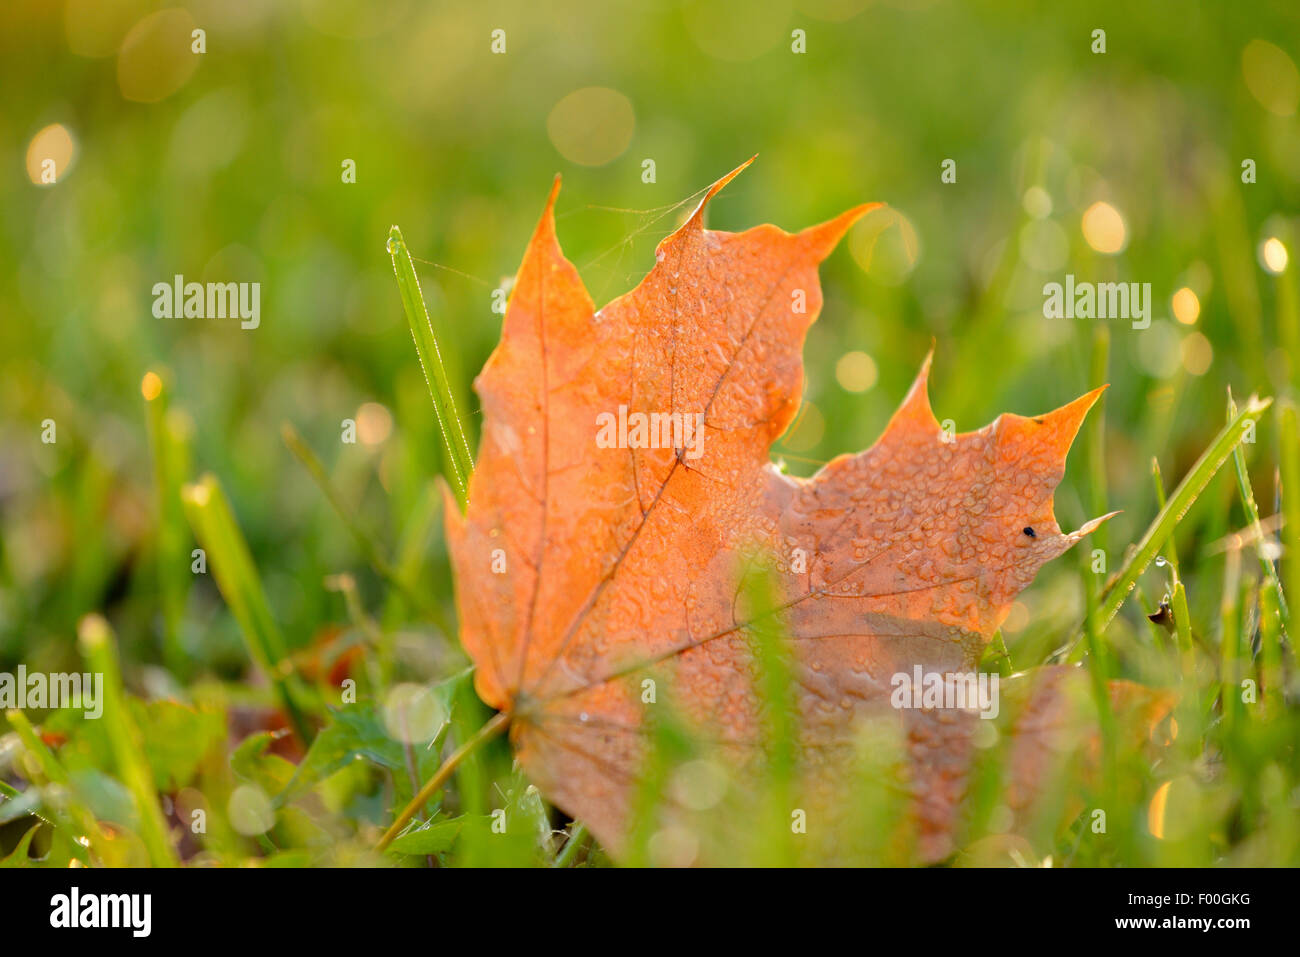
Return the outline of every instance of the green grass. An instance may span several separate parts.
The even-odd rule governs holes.
[[[782,29],[809,28],[809,54],[796,58],[781,41],[749,62],[711,58],[681,4],[544,11],[520,2],[490,12],[412,8],[392,22],[339,20],[328,32],[292,4],[230,29],[184,86],[155,103],[126,102],[116,88],[115,57],[79,54],[60,5],[21,0],[0,13],[0,81],[12,94],[0,123],[10,175],[0,179],[0,303],[0,672],[104,670],[115,717],[91,722],[75,710],[17,709],[0,716],[0,863],[605,866],[608,852],[528,787],[465,669],[442,530],[441,478],[464,503],[481,418],[471,384],[501,332],[491,295],[515,269],[556,171],[563,173],[557,233],[599,305],[634,285],[683,211],[677,204],[756,151],[760,158],[710,206],[710,225],[733,230],[768,221],[792,230],[877,198],[905,215],[920,239],[915,263],[891,276],[908,246],[889,234],[874,252],[855,234],[822,268],[826,305],[806,344],[805,408],[772,453],[798,475],[876,438],[933,343],[935,413],[967,431],[1006,411],[1035,415],[1109,382],[1078,440],[1056,500],[1062,528],[1118,510],[1090,539],[1044,569],[1001,630],[987,663],[1007,675],[1057,660],[1083,666],[1079,714],[1102,729],[1097,775],[1062,762],[1042,809],[1015,840],[1004,832],[1005,748],[981,748],[954,864],[994,861],[1083,866],[1300,865],[1300,730],[1291,611],[1300,599],[1300,383],[1294,119],[1269,114],[1244,81],[1242,49],[1260,36],[1300,58],[1289,6],[1184,10],[1174,44],[1164,14],[1115,1],[1034,19],[992,3],[876,4],[841,24],[796,12]],[[769,780],[733,783],[699,819],[698,853],[758,864],[821,862],[773,813],[789,787],[778,762]],[[628,863],[681,861],[690,842],[664,828],[663,799],[708,777],[709,749],[665,707],[636,803]],[[893,769],[902,744],[882,727],[863,732],[847,847],[860,862],[911,864],[912,840]],[[593,83],[622,91],[636,112],[628,150],[597,168],[568,161],[546,122],[562,96]],[[152,317],[150,287],[174,276],[263,281],[262,326]],[[1042,318],[1041,285],[1063,277],[1153,283],[1153,327]],[[1177,692],[1177,708],[1145,743],[1104,691],[1116,678]],[[52,187],[25,176],[26,145],[51,122],[71,130],[78,154]],[[782,636],[764,634],[757,680],[771,700],[773,753],[786,741]],[[1122,212],[1129,234],[1120,254],[1099,254],[1080,230],[1084,209],[1103,198]],[[851,350],[873,357],[875,381],[858,393],[839,383],[836,363]],[[1292,262],[1279,276],[1258,264],[1265,237],[1286,241]],[[1173,318],[1171,296],[1194,288],[1200,311],[1190,323]],[[484,38],[506,20],[511,53],[494,58]],[[1096,23],[1109,24],[1110,53],[1093,56],[1086,41]],[[729,812],[766,814],[749,834],[727,822]],[[958,182],[939,182],[943,158],[957,158]],[[1257,183],[1240,182],[1242,158],[1257,160]],[[339,441],[342,420],[359,424],[356,444]],[[340,181],[342,159],[357,160],[357,182]],[[657,182],[642,181],[643,159],[657,160]],[[44,420],[57,422],[57,442],[40,441]],[[1147,619],[1168,601],[1167,627]],[[1228,393],[1247,398],[1223,417]]]

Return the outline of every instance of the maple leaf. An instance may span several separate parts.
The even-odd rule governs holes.
[[[1060,555],[1104,519],[1064,534],[1053,517],[1053,492],[1063,475],[1067,450],[1100,388],[1040,417],[1006,414],[976,432],[948,436],[936,422],[927,397],[928,360],[880,439],[867,451],[837,458],[807,480],[784,475],[770,463],[769,448],[793,420],[802,391],[804,339],[822,304],[817,267],[870,204],[792,235],[768,224],[734,234],[704,229],[704,207],[740,170],[714,183],[687,221],[657,246],[656,264],[639,286],[598,311],[555,238],[557,180],[517,274],[498,345],[474,384],[482,402],[482,439],[464,516],[447,495],[447,530],[464,646],[476,666],[476,690],[487,704],[510,715],[510,736],[523,768],[553,803],[584,822],[617,855],[627,835],[629,802],[647,752],[647,677],[672,689],[673,704],[717,741],[741,770],[762,764],[765,703],[754,678],[759,622],[779,625],[790,638],[801,768],[826,791],[844,786],[831,755],[849,748],[859,722],[890,714],[891,677],[900,672],[970,673],[1016,597],[1043,564]],[[904,713],[921,855],[930,860],[948,854],[969,764],[974,714]],[[743,582],[756,568],[771,577],[772,605],[755,608]],[[612,422],[652,424],[637,437],[600,440],[599,430]]]

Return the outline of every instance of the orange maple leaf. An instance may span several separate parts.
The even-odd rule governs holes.
[[[790,478],[772,466],[768,449],[789,425],[801,399],[803,341],[822,304],[817,267],[869,205],[795,234],[765,224],[736,234],[704,229],[704,208],[740,169],[714,183],[687,222],[659,244],[655,266],[637,288],[598,311],[557,242],[553,215],[558,177],[516,277],[499,344],[476,381],[483,416],[482,440],[464,517],[448,493],[447,526],[464,646],[477,667],[476,688],[483,701],[509,715],[511,738],[522,766],[552,802],[585,823],[617,855],[627,835],[629,800],[647,751],[646,677],[671,685],[674,704],[723,746],[738,769],[761,761],[764,702],[754,680],[756,621],[776,621],[790,637],[802,766],[825,785],[835,750],[848,748],[858,723],[890,713],[891,677],[920,666],[928,672],[970,673],[1016,597],[1043,564],[1063,553],[1104,519],[1063,534],[1053,515],[1053,492],[1063,476],[1068,448],[1100,388],[1037,418],[1007,414],[974,433],[946,435],[933,416],[926,393],[929,359],[879,440],[866,452],[838,457],[809,479]],[[922,857],[947,855],[969,760],[972,712],[904,714]],[[765,611],[747,607],[742,578],[757,562],[772,574],[773,606]]]

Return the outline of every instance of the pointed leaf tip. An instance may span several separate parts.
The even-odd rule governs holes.
[[[757,156],[755,155],[722,177],[709,187],[705,195],[686,222],[702,228],[703,220],[703,211],[711,199],[716,195],[740,173],[753,163]]]
[[[913,429],[919,428],[926,433],[933,433],[941,431],[939,423],[933,412],[928,395],[928,383],[934,352],[933,347],[925,358],[907,394],[889,421],[879,441],[884,442],[889,436],[905,434]]]
[[[1040,425],[1050,428],[1057,441],[1066,451],[1073,442],[1084,419],[1109,385],[1102,385],[1050,412],[1035,419]]]
[[[1121,514],[1121,510],[1116,510],[1085,522],[1078,530],[1066,536],[1073,542],[1080,540],[1090,534],[1106,522],[1117,515]]]
[[[557,173],[554,178],[546,201],[533,235],[533,244],[544,238],[555,238],[555,225],[554,210],[561,185],[561,174]]]
[[[858,205],[825,222],[810,227],[802,231],[801,235],[810,245],[818,261],[825,259],[834,249],[851,228],[866,214],[885,205],[879,202],[872,202]]]
[[[927,407],[929,407],[928,386],[928,381],[931,371],[935,350],[933,344],[924,358],[907,396],[904,401],[904,405],[910,404],[915,394],[924,400]]]

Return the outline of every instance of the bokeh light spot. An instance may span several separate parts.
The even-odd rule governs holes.
[[[1183,339],[1181,353],[1183,367],[1191,375],[1200,376],[1205,374],[1209,369],[1213,361],[1214,350],[1210,340],[1199,331],[1193,331]]]
[[[72,167],[77,151],[75,140],[70,132],[60,124],[52,124],[38,131],[29,144],[26,157],[27,172],[32,183],[44,186],[49,186],[61,181]]]
[[[1254,99],[1270,112],[1280,116],[1293,116],[1300,101],[1300,75],[1294,62],[1285,51],[1273,44],[1261,39],[1253,39],[1244,47],[1242,55],[1242,73],[1247,87]]]
[[[878,368],[873,358],[867,353],[860,351],[852,351],[841,356],[836,365],[835,373],[837,381],[842,388],[851,393],[859,393],[867,391],[873,387],[878,377]]]
[[[681,9],[689,34],[702,51],[718,59],[730,62],[743,62],[753,60],[790,36],[791,5],[789,0],[750,0],[742,5],[726,0],[688,0]]]
[[[1127,231],[1123,218],[1117,209],[1108,203],[1099,201],[1090,206],[1083,214],[1081,226],[1085,240],[1095,250],[1104,254],[1113,255],[1123,250],[1127,241]]]
[[[357,431],[358,437],[363,444],[372,446],[382,444],[392,432],[393,420],[391,414],[386,407],[378,403],[368,402],[361,405],[356,415]]]
[[[1035,185],[1028,188],[1022,198],[1022,204],[1027,214],[1036,219],[1044,219],[1052,213],[1053,203],[1051,196],[1043,187]]]
[[[1284,243],[1278,237],[1269,237],[1259,246],[1259,259],[1262,266],[1269,272],[1275,274],[1279,274],[1286,270],[1289,260],[1289,253]]]
[[[299,0],[304,19],[323,34],[334,37],[350,39],[363,39],[377,36],[392,29],[402,23],[411,23],[409,0],[388,0],[384,3],[359,5],[349,0]]]
[[[694,863],[699,851],[699,840],[693,832],[683,827],[670,825],[654,833],[648,841],[647,848],[652,866],[663,868],[688,868]]]
[[[1136,347],[1138,363],[1149,375],[1158,378],[1166,378],[1177,372],[1182,363],[1182,340],[1174,324],[1166,320],[1153,321],[1151,326],[1136,335]]]
[[[1019,246],[1022,261],[1038,272],[1055,272],[1063,267],[1067,259],[1069,242],[1064,229],[1054,221],[1046,219],[1027,222],[1020,233]]]
[[[842,22],[853,18],[867,8],[873,0],[796,0],[796,7],[800,12],[821,20],[836,22]]]
[[[1148,829],[1153,836],[1163,840],[1165,831],[1165,818],[1167,803],[1171,782],[1166,781],[1157,789],[1148,807]]]
[[[118,55],[117,70],[118,83],[123,96],[132,101],[149,103],[161,101],[178,90],[193,76],[203,55],[192,52],[192,33],[196,24],[188,11],[172,7],[146,16],[137,23],[124,38]]]
[[[1024,630],[1030,624],[1030,612],[1024,603],[1017,601],[1013,602],[1001,627],[1005,632],[1013,634]]]
[[[878,207],[867,214],[851,231],[849,239],[850,251],[858,265],[874,280],[884,285],[895,286],[904,282],[919,261],[920,241],[916,230],[908,218],[898,211],[889,207]]]
[[[76,55],[91,58],[109,57],[117,52],[129,27],[149,10],[148,0],[115,0],[108,2],[101,0],[67,0],[64,9],[64,27],[69,49]]]
[[[393,739],[412,744],[423,744],[433,739],[447,719],[446,710],[430,688],[413,683],[396,684],[389,692],[384,702],[384,719],[386,730]]]
[[[1148,809],[1148,827],[1153,836],[1162,840],[1181,840],[1201,831],[1206,825],[1204,817],[1205,803],[1200,785],[1188,775],[1181,775],[1161,784],[1153,797]]]
[[[1175,292],[1172,298],[1171,307],[1176,320],[1185,325],[1193,325],[1197,320],[1200,313],[1200,302],[1195,292],[1190,287],[1182,287]]]
[[[268,796],[259,788],[253,785],[244,784],[236,788],[229,799],[227,810],[231,826],[238,832],[246,836],[257,836],[270,830],[275,825],[275,811]]]
[[[674,773],[670,788],[673,795],[680,804],[692,810],[706,810],[715,806],[721,801],[727,790],[728,780],[725,770],[716,763],[706,760],[694,760],[683,763]]]
[[[559,101],[552,110],[547,121],[548,136],[555,147],[566,159],[581,165],[598,166],[610,162],[626,150],[631,141],[635,127],[635,115],[631,102],[617,90],[601,87],[587,87],[572,92]]]

